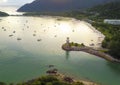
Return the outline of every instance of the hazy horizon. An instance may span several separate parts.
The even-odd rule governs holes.
[[[15,6],[13,5],[17,6],[20,6],[26,3],[29,3],[35,0],[0,0],[0,7],[3,6],[8,6],[6,5],[11,6]]]
[[[10,14],[18,14],[16,11],[19,7],[27,3],[29,3],[35,0],[0,0],[0,11],[6,12]]]

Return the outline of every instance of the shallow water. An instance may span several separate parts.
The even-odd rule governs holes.
[[[93,55],[87,54],[89,53],[79,52],[71,52],[67,53],[61,49],[61,45],[66,42],[66,37],[70,37],[70,41],[73,41],[79,43],[83,43],[88,46],[92,43],[94,43],[95,47],[99,47],[98,43],[102,41],[104,37],[104,36],[100,34],[102,33],[96,32],[87,25],[87,23],[73,19],[68,18],[52,17],[48,17],[43,16],[39,17],[1,17],[0,24],[0,77],[0,81],[9,82],[7,83],[14,82],[19,82],[38,77],[45,74],[45,73],[48,69],[48,65],[55,65],[56,68],[61,72],[79,79],[86,79],[91,80],[104,85],[119,85],[120,77],[120,64],[117,64],[111,63],[105,60]]]

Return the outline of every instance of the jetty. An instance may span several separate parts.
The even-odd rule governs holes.
[[[95,49],[91,47],[85,46],[83,43],[81,44],[71,42],[71,44],[68,37],[67,38],[66,43],[62,45],[62,49],[66,51],[81,51],[94,55],[105,59],[106,60],[113,62],[117,62],[120,63],[120,60],[114,58],[110,55],[101,51],[100,49]]]

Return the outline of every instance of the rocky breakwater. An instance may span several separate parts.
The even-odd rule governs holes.
[[[70,43],[68,43],[70,44],[66,43],[62,45],[62,49],[66,51],[81,51],[94,55],[105,59],[112,62],[116,62],[120,63],[120,60],[114,58],[108,54],[101,51],[102,50],[97,49],[97,50],[91,47],[86,46],[83,44],[72,43],[74,42]]]

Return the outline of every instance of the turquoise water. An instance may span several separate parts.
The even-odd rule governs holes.
[[[61,44],[65,43],[66,37],[70,37],[70,40],[73,41],[80,43],[84,43],[87,45],[94,43],[95,47],[99,47],[97,43],[100,43],[99,39],[97,38],[101,36],[101,34],[96,33],[85,24],[85,22],[79,21],[74,19],[64,18],[60,20],[54,17],[6,17],[2,17],[0,21],[0,74],[0,81],[9,82],[7,83],[14,82],[19,82],[27,80],[44,75],[45,73],[48,69],[48,65],[55,65],[55,66],[61,73],[72,76],[73,77],[79,79],[87,79],[93,81],[94,81],[103,85],[119,85],[120,79],[120,64],[112,63],[109,62],[96,56],[88,54],[89,53],[79,52],[66,52],[61,49]],[[19,38],[22,40],[17,40],[17,38]],[[9,35],[14,35],[10,37]],[[37,40],[39,39],[40,41]]]

